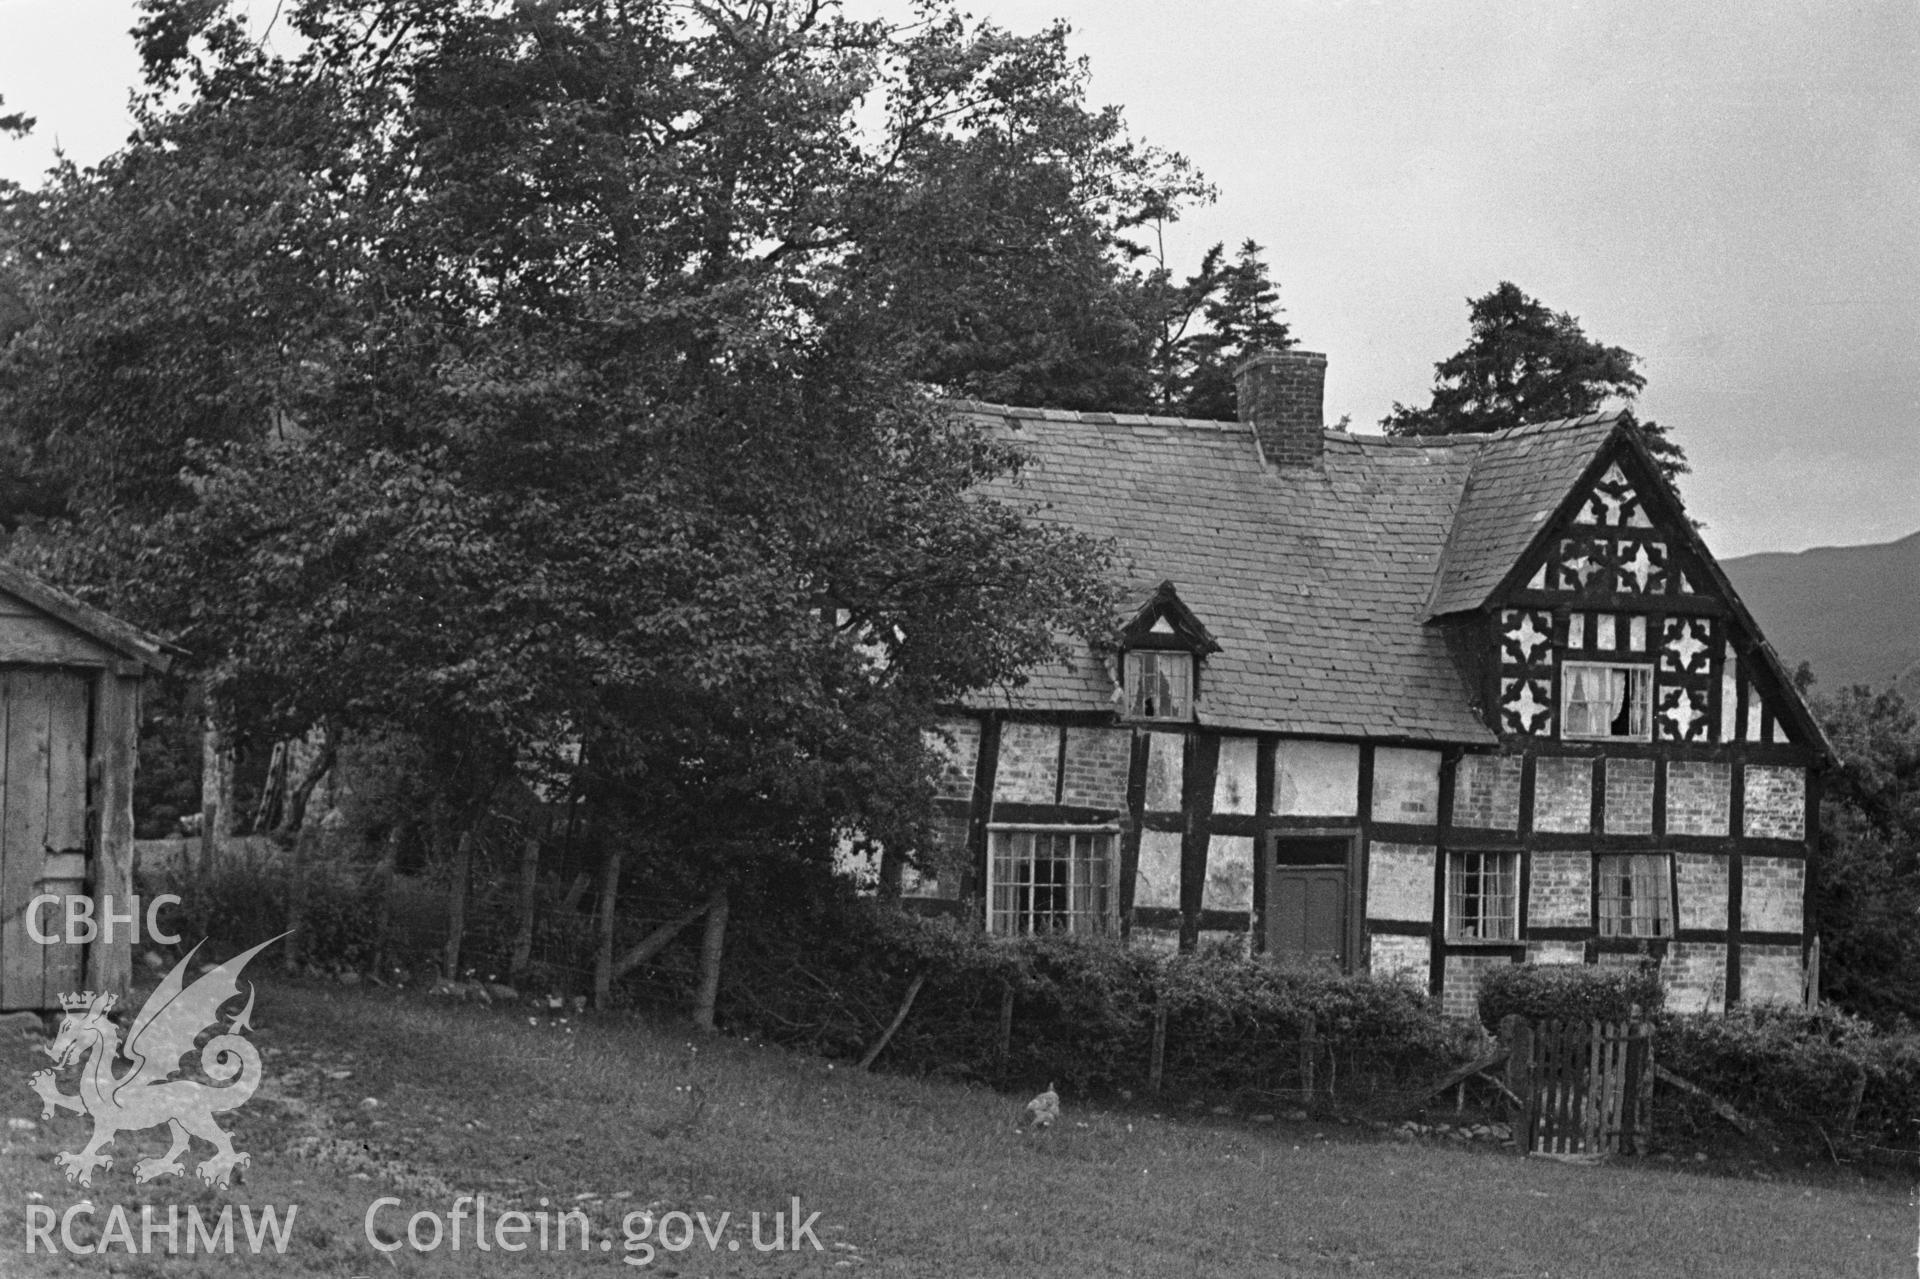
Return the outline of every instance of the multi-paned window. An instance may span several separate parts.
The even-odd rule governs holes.
[[[1124,673],[1130,715],[1138,718],[1188,721],[1192,719],[1194,655],[1185,651],[1160,649],[1133,649],[1126,652]]]
[[[1518,936],[1518,853],[1509,852],[1461,852],[1449,852],[1447,868],[1447,901],[1446,934],[1449,942],[1514,942]]]
[[[1616,738],[1647,741],[1651,738],[1652,666],[1578,662],[1566,662],[1563,666],[1563,703],[1562,736],[1570,738]]]
[[[1001,935],[1052,933],[1099,933],[1109,931],[1116,911],[1114,863],[1114,831],[1110,828],[1035,827],[1031,828],[994,828],[990,832],[989,885],[989,931]]]
[[[1663,938],[1672,936],[1673,918],[1671,863],[1667,854],[1600,855],[1596,860],[1598,883],[1599,933],[1602,937]]]

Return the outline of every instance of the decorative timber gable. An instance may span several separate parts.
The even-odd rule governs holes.
[[[1815,744],[1819,735],[1782,670],[1634,431],[1620,427],[1489,600],[1491,662],[1490,725],[1504,737],[1597,738],[1700,744],[1746,742]],[[1594,698],[1611,697],[1621,720],[1602,723]]]

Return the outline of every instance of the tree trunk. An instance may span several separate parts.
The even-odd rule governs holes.
[[[307,893],[307,863],[312,832],[302,831],[296,838],[289,853],[289,882],[286,927],[289,933],[284,954],[285,970],[290,976],[300,972],[305,950],[303,925]]]
[[[289,744],[285,741],[275,742],[254,817],[248,828],[250,834],[268,833],[276,828],[284,812],[288,784]]]
[[[601,1011],[609,1010],[614,968],[614,948],[617,918],[616,909],[623,851],[617,840],[608,848],[604,865],[598,907],[598,938],[594,976],[594,1005]]]
[[[288,797],[281,821],[273,833],[275,840],[284,843],[288,838],[297,836],[304,826],[307,806],[314,791],[336,763],[338,751],[338,740],[330,727],[323,730],[322,747]]]
[[[716,1030],[715,1014],[720,984],[725,935],[729,906],[727,890],[725,886],[715,889],[708,903],[701,950],[699,983],[693,1017],[696,1027],[709,1032]]]
[[[569,887],[559,909],[559,914],[564,917],[574,914],[579,910],[580,905],[592,883],[591,876],[582,871],[575,878]]]
[[[397,856],[408,829],[405,823],[396,822],[383,843],[381,855],[374,869],[370,885],[373,898],[374,938],[370,963],[371,975],[379,977],[387,962],[391,939],[392,889],[397,863]]]
[[[201,799],[201,838],[199,873],[203,879],[210,879],[216,871],[222,842],[232,821],[234,752],[228,737],[211,716],[203,724]]]
[[[459,980],[461,949],[463,941],[474,837],[472,826],[460,834],[452,862],[448,904],[448,935],[445,952],[444,970],[446,981]]]
[[[536,835],[530,834],[524,839],[520,864],[518,915],[514,945],[509,966],[509,980],[516,983],[524,976],[530,964],[536,918],[541,841]]]

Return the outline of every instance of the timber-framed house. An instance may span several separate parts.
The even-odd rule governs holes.
[[[959,708],[946,726],[939,848],[905,888],[928,908],[963,911],[993,933],[1110,932],[1168,948],[1213,945],[1424,980],[1450,1014],[1470,1014],[1479,973],[1514,961],[1612,963],[1658,959],[1675,1009],[1804,998],[1823,737],[1631,424],[1613,414],[1534,424],[1491,435],[1390,438],[1323,429],[1324,355],[1290,351],[1256,357],[1239,372],[1240,422],[1221,422],[956,404],[955,414],[1017,443],[1030,459],[1011,498],[1116,545],[1132,596],[1110,642],[1034,672],[1027,684]]]

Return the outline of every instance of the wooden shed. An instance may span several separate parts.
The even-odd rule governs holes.
[[[112,940],[69,940],[89,933],[84,922],[69,930],[66,898],[90,899],[74,908],[75,919],[103,923],[109,911],[123,918],[134,908],[132,785],[137,755],[140,683],[147,674],[165,672],[170,660],[164,643],[5,564],[0,564],[0,1010],[55,1009],[63,992],[87,989],[125,993],[130,983],[133,927],[117,921]],[[49,895],[63,900],[40,904],[28,915],[36,899]]]

